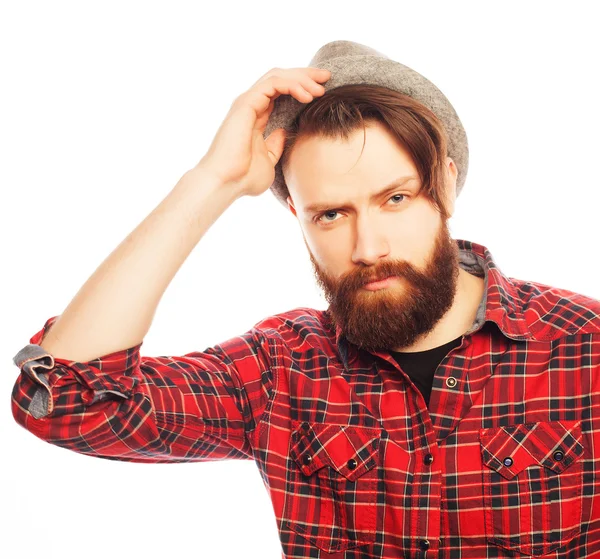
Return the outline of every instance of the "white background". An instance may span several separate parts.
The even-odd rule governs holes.
[[[321,45],[338,38],[362,42],[415,69],[435,83],[450,99],[467,130],[470,148],[470,169],[450,225],[453,236],[487,245],[504,274],[568,289],[600,299],[598,228],[600,123],[598,55],[600,48],[593,3],[509,2],[272,2],[55,2],[2,2],[0,10],[0,158],[2,267],[2,360],[0,421],[2,438],[0,557],[80,558],[281,557],[281,549],[271,502],[253,461],[229,461],[177,464],[120,463],[81,455],[43,442],[13,421],[9,396],[19,371],[11,360],[51,316],[59,315],[100,263],[161,202],[181,176],[203,156],[232,101],[272,67],[305,67]],[[327,308],[312,275],[309,258],[295,219],[268,191],[261,196],[240,198],[222,215],[190,255],[164,294],[142,348],[143,355],[177,355],[205,348],[246,331],[261,318],[300,306]]]

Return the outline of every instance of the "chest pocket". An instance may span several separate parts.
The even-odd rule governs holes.
[[[530,556],[544,555],[566,544],[581,531],[582,503],[582,463],[583,447],[580,421],[564,421],[537,422],[480,430],[480,444],[483,462],[484,510],[488,542]]]
[[[377,482],[381,433],[379,428],[363,427],[304,422],[296,425],[291,437],[289,453],[291,458],[287,472],[286,499],[284,510],[285,524],[315,546],[329,553],[337,552],[375,541],[376,532],[376,510]]]

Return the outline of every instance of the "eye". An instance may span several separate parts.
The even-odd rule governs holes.
[[[332,214],[337,214],[338,212],[334,210],[329,210],[325,212],[324,212],[315,218],[315,221],[318,222],[323,222],[320,220],[326,216]],[[330,223],[335,220],[324,220],[329,223]]]
[[[405,195],[403,194],[396,194],[392,196],[389,200],[391,200],[400,196],[404,199]],[[391,204],[394,205],[400,205],[398,204]],[[401,201],[403,201],[402,199]]]
[[[323,212],[314,218],[315,222],[320,223],[326,223],[328,224],[337,221],[336,219],[328,219],[322,220],[327,216],[333,214],[338,214],[339,212],[335,210],[328,210]],[[395,194],[388,199],[388,201],[402,197],[402,199],[397,201],[398,203],[391,204],[394,206],[399,206],[403,202],[406,195],[398,193],[399,194]]]

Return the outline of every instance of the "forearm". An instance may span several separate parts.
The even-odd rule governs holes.
[[[239,195],[234,188],[220,184],[208,173],[197,167],[184,174],[174,188],[162,201],[115,249],[102,263],[80,289],[39,345],[55,357],[82,362],[136,345],[142,341],[149,329],[158,304],[167,287],[192,250],[210,227]]]

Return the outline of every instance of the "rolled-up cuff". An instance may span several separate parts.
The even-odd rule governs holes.
[[[28,410],[36,420],[52,413],[54,407],[53,402],[52,391],[49,380],[49,374],[56,366],[58,375],[63,374],[71,373],[82,385],[88,389],[82,392],[82,399],[84,404],[89,405],[103,399],[109,394],[113,394],[123,398],[129,398],[138,379],[131,375],[139,363],[139,351],[143,342],[127,350],[121,350],[91,361],[84,363],[55,358],[38,344],[31,343],[22,348],[13,358],[13,363],[39,386],[31,399]]]
[[[13,362],[26,374],[39,385],[37,390],[33,396],[29,408],[29,412],[37,419],[45,416],[52,412],[53,405],[48,380],[48,373],[43,370],[50,371],[55,365],[54,358],[40,346],[35,344],[28,344],[17,353],[13,358]]]

